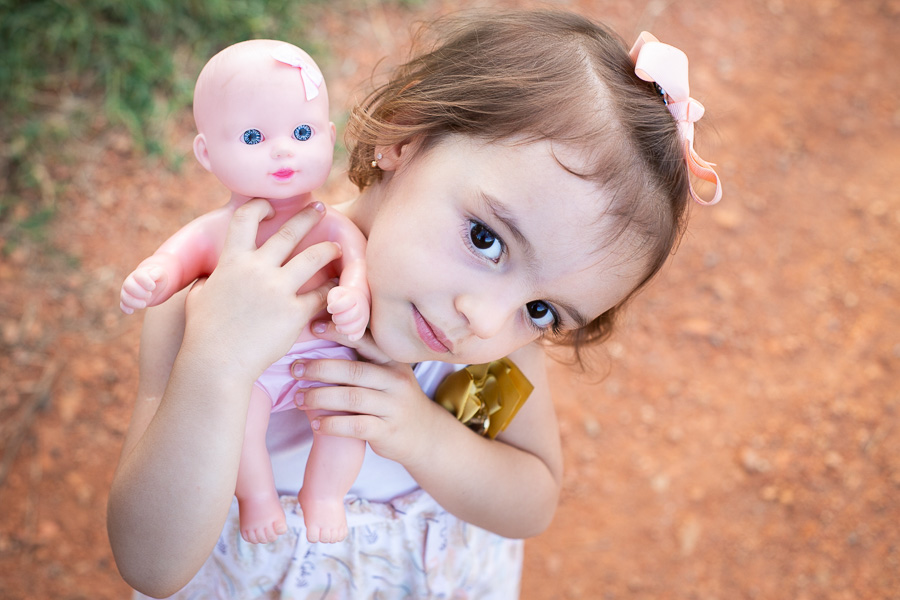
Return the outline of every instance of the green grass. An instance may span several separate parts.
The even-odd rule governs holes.
[[[0,0],[0,136],[4,141],[0,149],[0,243],[5,249],[20,236],[40,237],[54,213],[56,182],[48,181],[48,165],[77,156],[79,142],[98,127],[122,127],[128,131],[138,149],[152,155],[166,152],[163,125],[166,117],[189,106],[195,77],[206,60],[219,50],[240,40],[262,37],[288,39],[302,45],[307,26],[304,8],[322,0],[78,0]]]

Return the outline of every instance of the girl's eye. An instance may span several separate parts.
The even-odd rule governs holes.
[[[477,251],[484,256],[494,262],[498,262],[504,250],[503,242],[488,228],[484,225],[476,221],[470,221],[469,228],[469,235],[471,242]]]
[[[293,134],[294,138],[300,141],[305,141],[309,139],[312,135],[312,128],[308,125],[304,124],[295,128]]]
[[[532,301],[525,305],[529,316],[535,325],[541,329],[545,329],[557,326],[558,321],[557,317],[552,308],[546,303],[542,301]]]
[[[242,135],[242,140],[245,144],[250,145],[254,145],[260,143],[264,139],[260,131],[256,129],[247,129]]]

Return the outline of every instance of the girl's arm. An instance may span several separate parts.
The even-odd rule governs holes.
[[[543,349],[535,343],[513,353],[510,357],[534,386],[532,393],[508,426],[494,441],[476,434],[458,422],[450,412],[431,401],[432,406],[439,409],[423,446],[423,455],[410,462],[407,468],[416,480],[449,511],[464,520],[507,537],[522,538],[538,535],[550,525],[556,510],[562,483],[563,466],[561,445],[556,414],[551,399]]]
[[[310,318],[322,309],[329,285],[299,296],[295,292],[311,276],[340,254],[333,243],[315,244],[281,267],[297,243],[318,220],[321,212],[310,206],[291,219],[257,251],[255,241],[258,223],[272,210],[265,201],[253,201],[240,208],[234,215],[219,265],[207,281],[187,294],[186,308],[181,295],[147,314],[141,345],[141,376],[136,407],[110,491],[108,506],[108,535],[121,574],[134,588],[152,596],[168,596],[184,586],[204,563],[218,539],[233,497],[251,387],[262,371],[288,350]]]
[[[303,407],[359,413],[354,415],[324,417],[313,422],[321,433],[366,439],[378,454],[401,463],[425,490],[450,512],[461,519],[504,536],[516,538],[535,536],[549,526],[556,508],[562,479],[561,444],[545,371],[543,350],[535,343],[510,356],[534,386],[534,391],[507,429],[494,441],[479,436],[457,421],[452,414],[425,396],[408,366],[388,361],[366,336],[356,347],[361,356],[374,361],[369,363],[328,360],[307,361],[303,366],[305,377],[338,385],[305,390]],[[348,343],[330,328],[321,337]]]

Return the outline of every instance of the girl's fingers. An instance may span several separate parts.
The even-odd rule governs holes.
[[[278,231],[269,237],[262,245],[259,250],[262,255],[280,264],[288,257],[300,242],[320,220],[325,213],[325,206],[320,202],[313,202],[302,209],[283,224]]]
[[[298,296],[298,300],[301,304],[300,310],[304,314],[316,314],[324,308],[328,292],[336,285],[332,281],[328,281],[315,289],[304,293]]]
[[[260,222],[275,212],[270,204],[262,199],[252,199],[236,209],[230,221],[223,248],[222,255],[227,255],[236,250],[256,250],[256,239]]]
[[[378,397],[382,392],[362,388],[338,386],[318,386],[299,390],[294,397],[294,402],[297,407],[306,410],[320,410],[372,415],[383,418],[382,410],[384,403],[383,398],[380,402]]]
[[[355,360],[337,359],[320,359],[304,360],[295,360],[291,368],[291,373],[294,378],[331,384],[335,386],[350,386],[380,391],[388,388],[394,380],[389,371],[379,365]]]
[[[296,283],[297,289],[305,283],[316,273],[341,256],[341,247],[336,243],[326,241],[311,245],[285,263],[283,270],[289,275],[291,283]],[[331,280],[329,290],[333,288],[336,284]]]
[[[369,415],[336,415],[332,416],[317,417],[310,424],[317,433],[339,437],[355,438],[368,441],[368,439],[376,437],[378,429],[383,426],[383,422],[380,418]]]
[[[200,289],[203,287],[208,279],[208,277],[200,277],[191,284],[189,285],[188,290],[188,294]]]
[[[340,333],[331,321],[317,321],[311,324],[314,335],[321,339],[332,341],[345,346],[355,349],[361,358],[364,360],[377,365],[383,365],[394,361],[378,348],[368,330],[363,337],[357,340],[350,340],[348,336]]]

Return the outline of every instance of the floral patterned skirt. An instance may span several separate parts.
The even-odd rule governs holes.
[[[335,544],[311,543],[307,542],[302,512],[295,497],[282,496],[281,500],[287,517],[288,532],[272,543],[259,545],[246,543],[240,536],[237,503],[233,502],[224,530],[214,551],[192,581],[171,598],[178,599],[314,599],[318,600],[401,599],[488,599],[505,600],[518,598],[523,556],[523,541],[507,539],[462,521],[446,512],[425,491],[418,490],[387,503],[381,503],[349,498],[345,503],[350,534],[343,542]],[[135,591],[134,599],[148,598]]]

